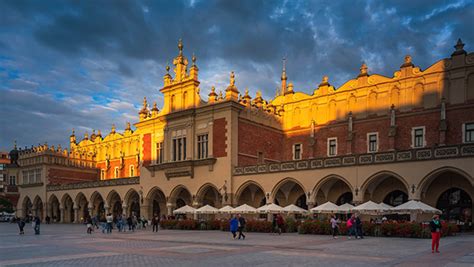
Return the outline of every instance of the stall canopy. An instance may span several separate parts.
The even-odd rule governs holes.
[[[219,212],[222,213],[232,213],[234,209],[234,208],[228,205],[225,206],[219,209]]]
[[[287,206],[283,208],[282,207],[282,211],[288,213],[296,213],[300,214],[301,213],[305,213],[309,211],[305,209],[304,209],[293,204],[291,204]]]
[[[379,206],[380,206],[387,211],[388,211],[394,207],[385,203],[381,202],[380,204],[379,202]]]
[[[244,204],[239,206],[235,208],[234,208],[232,212],[235,213],[255,213],[258,211],[255,208],[246,204]]]
[[[282,212],[283,208],[280,206],[273,203],[270,203],[258,208],[257,211],[257,212],[262,213],[278,213]]]
[[[335,213],[339,212],[339,206],[329,201],[316,207],[311,209],[310,211],[316,213]]]
[[[187,205],[184,206],[173,211],[173,214],[194,214],[196,210],[196,209]]]
[[[430,206],[420,201],[415,200],[411,200],[398,206],[394,207],[390,209],[391,212],[401,214],[422,213],[440,214],[442,213],[440,210]]]
[[[346,203],[341,205],[337,208],[339,208],[339,212],[346,213],[348,213],[352,211],[354,207],[354,206],[348,203]]]
[[[219,209],[216,208],[209,205],[206,205],[200,208],[195,211],[198,214],[215,214],[219,212]]]
[[[358,212],[362,214],[374,215],[378,215],[383,213],[383,212],[387,210],[378,204],[369,200],[369,201],[366,202],[353,208],[352,212]]]

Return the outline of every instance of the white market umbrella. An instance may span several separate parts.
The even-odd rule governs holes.
[[[348,213],[352,211],[354,207],[354,206],[348,203],[346,203],[339,206],[339,211],[342,212]]]
[[[415,212],[416,213],[424,213],[439,214],[443,213],[440,210],[430,206],[420,201],[415,200],[411,200],[398,206],[389,209],[393,212],[400,214],[406,214]]]
[[[329,201],[316,207],[311,209],[310,211],[316,213],[337,213],[339,207],[335,204]]]
[[[194,214],[196,210],[196,209],[190,206],[186,205],[173,211],[173,214]]]
[[[394,207],[383,202],[379,203],[379,205],[383,208],[387,210],[389,210],[393,208]]]
[[[235,208],[234,208],[232,212],[235,213],[255,213],[258,211],[255,208],[246,204],[244,204],[239,206]]]
[[[386,209],[382,207],[378,204],[370,200],[353,208],[352,212],[358,212],[362,214],[377,215],[383,213]]]
[[[228,205],[225,206],[219,209],[219,213],[232,213],[234,209],[234,208]]]
[[[297,206],[293,204],[290,204],[282,209],[283,212],[290,213],[296,213],[301,214],[299,213],[304,213],[308,212],[307,210]]]
[[[195,212],[198,214],[215,214],[219,212],[219,209],[216,208],[209,205],[205,205],[205,206],[198,208]]]
[[[257,212],[262,213],[278,213],[282,212],[283,208],[280,206],[273,203],[269,203],[271,204],[267,204],[261,207],[257,208]]]

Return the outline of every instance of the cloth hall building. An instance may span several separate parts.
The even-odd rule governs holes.
[[[165,101],[161,108],[145,99],[133,128],[128,123],[124,132],[118,132],[113,125],[109,133],[93,132],[80,137],[73,131],[68,149],[46,145],[10,151],[10,157],[14,166],[7,171],[16,177],[20,195],[16,213],[22,217],[30,214],[54,218],[62,222],[78,222],[86,216],[110,212],[116,215],[135,213],[150,219],[153,214],[166,215],[185,204],[197,207],[207,204],[220,208],[225,205],[236,206],[245,203],[258,208],[265,203],[292,204],[307,208],[329,201],[339,204],[349,202],[357,204],[369,200],[397,205],[411,199],[417,199],[443,210],[443,217],[451,220],[472,221],[472,201],[474,194],[474,53],[467,53],[460,39],[451,56],[436,62],[423,71],[416,66],[409,55],[402,59],[400,67],[391,78],[371,73],[364,63],[354,77],[338,88],[331,86],[329,78],[324,76],[311,95],[296,91],[283,69],[281,77],[281,90],[273,100],[264,100],[260,92],[253,96],[236,86],[234,73],[230,73],[230,81],[226,89],[218,93],[213,87],[205,101],[200,94],[199,70],[194,55],[190,63],[184,55],[182,41],[178,43],[179,54],[173,59],[173,73],[168,66],[161,90]]]

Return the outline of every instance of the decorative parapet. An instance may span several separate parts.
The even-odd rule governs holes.
[[[467,144],[465,145],[440,147],[434,148],[429,148],[415,149],[403,151],[384,152],[368,154],[350,155],[338,157],[332,157],[276,163],[273,162],[268,164],[251,166],[242,166],[234,167],[233,174],[237,176],[241,175],[266,173],[273,172],[296,171],[300,170],[328,168],[341,167],[345,167],[357,165],[363,165],[382,164],[402,162],[412,161],[433,160],[452,158],[470,157],[474,157],[474,144]]]
[[[154,172],[160,170],[164,170],[165,175],[168,179],[177,177],[181,177],[190,176],[192,179],[194,176],[194,167],[199,166],[208,166],[210,171],[212,171],[213,167],[217,160],[216,158],[206,158],[208,159],[190,160],[184,161],[170,162],[145,166],[151,173],[152,171],[152,176],[154,176]]]
[[[35,187],[39,187],[44,185],[45,184],[41,182],[39,183],[34,183],[24,184],[18,185],[18,187],[23,188]]]
[[[46,185],[47,191],[72,190],[74,189],[93,188],[98,187],[115,186],[128,185],[139,184],[140,180],[138,176],[134,177],[113,179],[93,181],[91,182],[86,182],[66,184],[60,185]]]

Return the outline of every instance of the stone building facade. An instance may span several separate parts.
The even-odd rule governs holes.
[[[472,221],[472,202],[474,192],[474,53],[467,53],[460,39],[452,55],[423,70],[415,66],[410,56],[406,56],[399,69],[390,78],[370,73],[366,64],[362,65],[358,74],[339,88],[332,87],[326,76],[311,95],[295,91],[283,67],[280,93],[272,100],[264,100],[260,92],[254,97],[236,87],[235,74],[231,72],[229,86],[219,93],[213,87],[206,101],[201,98],[196,57],[192,57],[191,66],[184,54],[181,40],[178,45],[179,53],[173,61],[173,77],[167,67],[161,91],[165,101],[160,110],[154,102],[151,108],[145,97],[134,131],[129,123],[123,133],[116,132],[115,125],[107,136],[94,132],[79,141],[74,132],[70,137],[70,151],[45,145],[19,151],[18,183],[20,187],[20,200],[16,208],[19,215],[36,214],[53,217],[64,222],[79,222],[81,217],[108,212],[129,214],[133,212],[145,216],[171,214],[173,210],[186,204],[197,207],[207,204],[215,206],[247,204],[257,207],[266,203],[295,204],[307,208],[329,201],[341,204],[346,202],[359,203],[369,200],[396,205],[411,199],[418,199],[442,209],[446,219]],[[30,164],[41,171],[37,178],[30,180]]]

